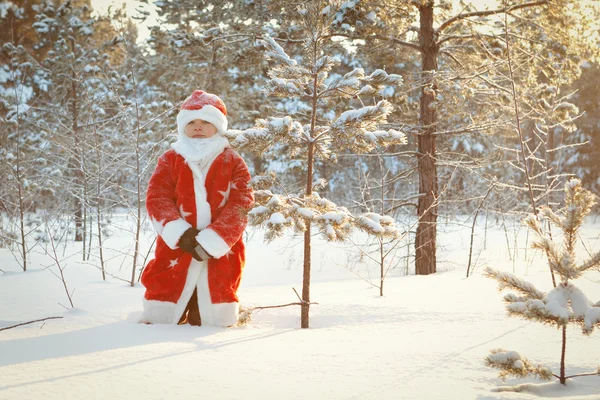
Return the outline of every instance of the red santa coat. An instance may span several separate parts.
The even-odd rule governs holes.
[[[225,148],[212,162],[201,170],[195,163],[189,163],[173,149],[166,152],[159,158],[157,166],[149,182],[146,204],[148,213],[159,235],[155,251],[155,258],[148,263],[140,280],[145,287],[143,322],[177,324],[195,288],[197,288],[199,309],[203,325],[228,326],[237,324],[239,308],[237,293],[245,261],[245,248],[242,238],[247,222],[245,212],[253,206],[253,196],[249,184],[250,177],[247,166],[241,157],[230,148]],[[196,239],[213,258],[201,263],[177,247],[177,243],[182,234],[192,225],[201,231]]]

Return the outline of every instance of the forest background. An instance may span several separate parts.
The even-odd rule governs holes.
[[[600,71],[598,57],[600,6],[595,2],[559,0],[470,2],[466,1],[385,0],[333,2],[317,1],[139,1],[117,8],[86,1],[22,0],[0,2],[0,177],[0,246],[9,248],[24,271],[28,267],[28,255],[38,244],[63,238],[80,242],[84,261],[92,255],[103,272],[102,238],[111,234],[111,213],[126,213],[136,222],[131,232],[132,285],[149,255],[139,253],[140,233],[147,224],[144,209],[145,188],[158,156],[168,148],[175,134],[175,117],[183,100],[196,88],[217,94],[227,103],[230,127],[245,132],[270,118],[316,119],[320,125],[335,124],[344,110],[374,106],[384,99],[393,106],[380,128],[402,134],[407,143],[357,150],[350,147],[315,160],[310,183],[321,196],[355,213],[375,212],[405,223],[403,242],[410,264],[409,273],[428,274],[436,272],[437,219],[454,220],[459,215],[475,218],[482,213],[494,223],[537,210],[540,205],[558,206],[567,178],[577,176],[593,194],[600,189],[600,105],[597,94]],[[322,9],[319,52],[332,58],[324,85],[331,88],[346,80],[348,71],[364,70],[365,76],[380,70],[402,81],[366,87],[342,100],[310,103],[310,93],[273,97],[273,60],[266,39],[271,38],[300,66],[310,61],[307,48],[313,34],[302,22],[307,5]],[[307,183],[307,155],[276,142],[259,156],[240,148],[254,176],[277,172],[277,185],[297,194]],[[373,132],[362,128],[353,133],[360,141]],[[302,78],[291,73],[289,80]]]

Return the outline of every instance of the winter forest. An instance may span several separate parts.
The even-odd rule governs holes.
[[[600,134],[600,0],[126,0],[0,0],[0,399],[210,398],[215,399],[533,399],[537,398],[600,399]],[[236,217],[248,223],[240,239],[243,243],[237,324],[211,327],[199,298],[201,326],[183,322],[155,323],[143,318],[144,270],[160,253],[174,225],[149,216],[149,181],[182,130],[178,125],[187,98],[197,89],[217,95],[226,106],[226,131],[218,132],[247,164],[254,204]],[[243,189],[238,180],[220,192],[225,206]],[[196,259],[212,278],[218,257],[206,252],[209,261]],[[189,279],[195,261],[188,256],[183,275]],[[176,203],[179,222],[191,215]],[[207,304],[218,303],[210,285]],[[235,248],[228,245],[221,254],[229,258]]]

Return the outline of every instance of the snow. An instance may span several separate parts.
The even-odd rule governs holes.
[[[262,214],[266,212],[268,212],[268,208],[264,206],[258,206],[254,208],[248,213],[251,215],[257,215]]]
[[[575,317],[582,318],[591,307],[591,303],[583,292],[576,286],[570,283],[566,285],[562,282],[545,296],[546,307],[550,315],[555,316],[563,320],[567,320],[571,315]]]
[[[498,226],[487,232],[487,245],[468,280],[465,275],[471,224],[439,226],[438,274],[428,276],[404,275],[404,266],[389,271],[381,298],[377,289],[355,275],[377,282],[377,267],[366,262],[352,245],[330,244],[314,236],[311,300],[320,304],[311,306],[311,328],[299,329],[300,312],[298,306],[255,311],[249,325],[226,328],[134,324],[141,310],[142,287],[110,278],[104,283],[93,259],[83,262],[71,242],[64,248],[65,276],[74,293],[75,309],[66,310],[59,304],[68,304],[61,281],[51,274],[56,268],[38,246],[33,251],[29,270],[21,273],[9,250],[1,248],[0,252],[0,328],[48,316],[64,317],[0,331],[0,399],[184,399],[200,397],[214,399],[352,399],[361,400],[434,399],[527,400],[544,398],[599,399],[600,377],[592,376],[571,379],[565,387],[555,382],[541,382],[532,378],[499,380],[496,370],[483,366],[491,348],[515,349],[505,356],[518,369],[521,355],[536,365],[543,364],[558,372],[560,352],[560,331],[544,325],[507,316],[496,282],[481,275],[483,264],[522,276],[546,292],[552,288],[544,256],[531,250],[526,261],[520,248],[514,264],[508,256],[504,230]],[[303,248],[300,236],[277,239],[267,245],[263,241],[263,231],[247,231],[247,262],[239,294],[244,306],[278,305],[298,301],[291,288],[301,289]],[[567,374],[594,372],[599,362],[597,329],[589,336],[582,335],[579,326],[568,326]],[[106,240],[107,272],[125,279],[131,276],[132,221],[122,218],[120,230]],[[592,253],[598,252],[600,225],[585,226],[580,235]],[[597,300],[599,272],[593,271],[575,283]],[[140,242],[143,255],[154,238],[148,227]],[[478,224],[474,250],[483,249],[483,227]],[[600,313],[596,310],[585,315],[597,321]],[[517,240],[524,244],[525,233],[522,229]]]
[[[6,18],[7,15],[9,10],[13,8],[15,8],[15,4],[9,1],[2,1],[4,2],[0,3],[0,19],[2,19]]]
[[[286,219],[282,213],[277,212],[272,214],[268,222],[268,223],[276,225],[283,224],[287,223],[286,222]]]
[[[584,327],[586,331],[590,331],[594,325],[600,322],[600,306],[595,306],[597,307],[590,308],[585,314],[584,323]]]
[[[270,36],[266,36],[263,41],[266,46],[270,47],[272,51],[268,53],[268,56],[275,58],[291,67],[295,67],[297,64],[297,62],[289,57],[285,52],[281,46]]]
[[[320,220],[329,221],[333,222],[340,223],[346,218],[346,214],[345,214],[341,212],[330,211],[323,214],[318,217]]]
[[[505,364],[509,363],[513,363],[521,360],[521,357],[519,353],[515,351],[506,351],[504,352],[500,352],[494,353],[489,355],[488,358],[490,361]]]
[[[307,208],[302,207],[298,207],[297,209],[296,207],[296,211],[305,218],[310,219],[314,218],[316,214],[315,214],[314,210]]]

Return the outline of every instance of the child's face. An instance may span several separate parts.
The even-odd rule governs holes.
[[[217,133],[216,127],[212,124],[206,121],[199,119],[195,119],[188,123],[185,128],[184,132],[188,137],[193,138],[207,138],[211,137]]]

